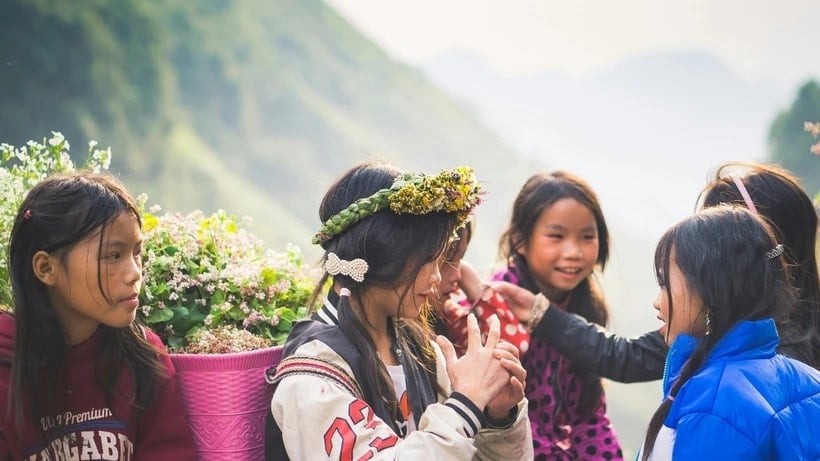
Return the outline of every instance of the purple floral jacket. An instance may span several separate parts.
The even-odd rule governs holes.
[[[572,369],[572,362],[548,344],[533,337],[529,349],[521,359],[527,373],[525,394],[529,401],[529,415],[532,431],[535,460],[553,460],[557,461],[572,460],[623,460],[622,451],[606,411],[606,400],[603,394],[591,417],[582,417],[578,410],[578,402],[584,390],[582,380]],[[503,280],[519,285],[519,278],[513,267],[493,275],[493,280]]]

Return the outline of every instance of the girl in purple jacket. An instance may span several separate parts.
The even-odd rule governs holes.
[[[545,295],[555,306],[604,326],[608,318],[607,307],[594,276],[595,268],[603,269],[608,257],[609,235],[602,211],[595,194],[586,182],[574,175],[564,172],[554,172],[549,174],[537,174],[528,179],[514,201],[510,224],[501,237],[500,254],[507,261],[507,268],[494,276],[495,280],[506,280],[536,293],[544,293],[536,298],[533,319],[537,323],[539,315],[548,305]],[[581,368],[548,344],[533,337],[529,348],[521,361],[527,371],[526,390],[536,460],[621,460],[622,452],[606,412],[605,396],[599,376]]]

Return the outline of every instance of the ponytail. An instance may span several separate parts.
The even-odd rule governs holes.
[[[647,461],[654,448],[657,437],[663,424],[671,409],[673,402],[681,388],[687,381],[701,369],[710,353],[717,341],[726,332],[720,332],[720,334],[712,334],[705,336],[685,364],[678,379],[672,387],[667,398],[661,404],[652,417],[649,423],[642,452],[642,461]]]

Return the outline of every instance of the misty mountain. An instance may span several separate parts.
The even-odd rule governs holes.
[[[119,174],[134,195],[143,192],[167,210],[186,212],[198,208],[208,212],[218,209],[254,219],[253,229],[272,249],[296,242],[314,260],[320,251],[309,242],[319,223],[317,210],[323,193],[333,179],[355,163],[366,160],[386,160],[412,171],[434,172],[462,164],[472,165],[488,191],[486,203],[478,211],[479,218],[502,215],[525,176],[525,166],[520,156],[467,109],[431,83],[415,69],[394,60],[320,0],[199,0],[64,2],[52,0],[6,0],[0,20],[0,106],[0,141],[17,145],[61,131],[73,146],[72,153],[81,163],[89,139],[113,148],[112,172]],[[475,254],[488,265],[494,254],[495,234],[490,226],[479,227]]]
[[[461,52],[440,56],[421,66],[430,79],[475,109],[488,124],[526,155],[552,167],[574,171],[588,179],[610,206],[606,208],[618,225],[640,233],[655,234],[694,207],[696,195],[710,171],[722,161],[733,159],[763,160],[769,124],[788,98],[788,91],[772,83],[747,81],[714,56],[704,51],[639,55],[588,77],[575,79],[553,72],[546,72],[526,77],[510,77],[499,74],[473,56]]]

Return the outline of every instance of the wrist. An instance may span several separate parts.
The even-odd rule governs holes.
[[[535,297],[530,313],[531,312],[530,318],[527,324],[527,328],[530,333],[535,328],[536,328],[542,319],[549,306],[549,300],[543,295],[545,294],[539,292]]]
[[[487,424],[487,427],[495,429],[506,429],[512,426],[518,417],[518,406],[515,406],[507,410],[502,411],[497,414],[488,407],[484,412]]]

